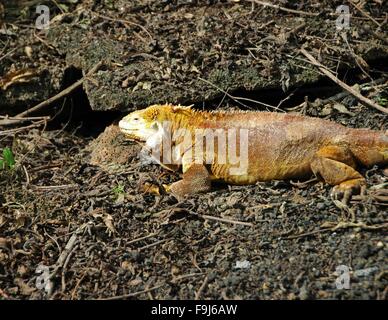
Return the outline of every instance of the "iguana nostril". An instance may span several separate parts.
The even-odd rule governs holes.
[[[129,129],[128,124],[125,120],[120,120],[118,126],[119,124],[119,128],[124,129]]]

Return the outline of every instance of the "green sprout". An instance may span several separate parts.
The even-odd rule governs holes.
[[[0,159],[0,169],[13,169],[15,165],[14,155],[13,154],[11,149],[7,147],[3,149],[2,155],[2,159]]]
[[[125,193],[124,188],[124,186],[122,185],[118,185],[114,188],[113,188],[112,192],[118,196]]]
[[[382,106],[385,107],[388,103],[388,98],[380,96],[379,95],[376,99],[377,103]]]

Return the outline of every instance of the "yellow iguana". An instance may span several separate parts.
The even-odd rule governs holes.
[[[166,191],[178,196],[211,190],[211,180],[218,180],[231,184],[253,184],[260,181],[307,178],[313,174],[334,187],[334,194],[344,194],[347,198],[354,192],[359,192],[365,185],[365,178],[356,170],[360,165],[365,167],[388,164],[388,137],[386,133],[365,129],[357,129],[347,128],[332,121],[292,114],[269,112],[234,112],[216,111],[210,112],[194,110],[190,107],[167,105],[154,105],[145,109],[132,112],[119,122],[120,130],[130,139],[143,142],[148,149],[159,152],[156,157],[159,163],[171,170],[183,169],[183,179],[165,187]],[[211,149],[212,138],[215,145]]]

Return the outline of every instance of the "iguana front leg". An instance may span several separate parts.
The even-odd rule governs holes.
[[[169,185],[164,185],[166,192],[171,193],[177,197],[181,197],[187,194],[193,194],[197,193],[206,192],[211,189],[211,182],[210,175],[208,171],[204,165],[200,164],[192,164],[183,174],[183,179],[179,181],[173,183]]]
[[[321,177],[326,182],[334,187],[332,192],[336,196],[343,194],[345,203],[348,201],[352,193],[359,192],[364,188],[366,183],[364,177],[357,171],[355,169],[356,164],[354,158],[351,153],[346,147],[333,146],[329,146],[323,148],[317,152],[316,157],[311,164],[311,169],[316,176]]]
[[[193,157],[193,150],[186,148],[182,145],[178,151],[183,150],[181,157],[181,165],[183,173],[183,179],[168,185],[163,184],[163,189],[156,185],[150,184],[142,188],[144,192],[159,195],[163,192],[171,193],[178,198],[188,194],[193,194],[205,192],[211,190],[211,176],[208,170],[204,164],[204,155],[200,152]]]

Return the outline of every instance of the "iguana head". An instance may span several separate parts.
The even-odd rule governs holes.
[[[159,128],[157,120],[157,108],[154,106],[152,106],[142,110],[138,110],[131,113],[124,117],[119,123],[119,128],[128,138],[139,141],[145,141],[158,132]]]
[[[190,107],[186,107],[169,105],[153,105],[142,110],[138,110],[131,113],[124,117],[119,123],[119,128],[128,138],[139,141],[146,141],[153,136],[161,132],[163,121],[174,121],[174,116],[190,112]]]

